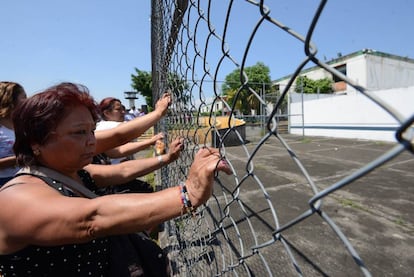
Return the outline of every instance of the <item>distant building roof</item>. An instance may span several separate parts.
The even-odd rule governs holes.
[[[371,49],[363,49],[343,56],[340,56],[331,60],[327,62],[328,65],[340,63],[350,59],[351,58],[362,55],[366,54],[375,56],[384,57],[391,59],[403,61],[407,62],[412,63],[414,64],[414,59],[410,58],[382,52]],[[313,71],[314,70],[319,68],[319,66],[312,66],[312,67],[305,69],[300,72],[301,74]],[[290,74],[283,77],[277,79],[273,82],[276,82],[290,78],[293,74]]]

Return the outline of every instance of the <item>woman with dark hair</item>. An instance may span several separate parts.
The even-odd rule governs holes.
[[[136,141],[135,140],[100,154],[94,158],[94,163],[99,164],[105,163],[106,164],[117,164],[123,161],[132,159],[132,155],[149,147],[154,145],[158,140],[162,140],[164,137],[163,133],[159,133],[151,137],[152,138]],[[97,123],[96,128],[97,131],[105,130],[113,128],[124,122],[125,111],[120,100],[112,97],[106,97],[99,103],[98,108],[100,119]],[[166,164],[169,160],[164,160]]]
[[[0,83],[0,187],[12,178],[19,169],[17,166],[15,156],[13,150],[13,146],[15,139],[14,130],[13,132],[12,114],[17,105],[27,97],[24,89],[19,83],[5,81]]]
[[[99,112],[102,120],[105,121],[123,122],[125,118],[124,117],[126,112],[122,105],[121,101],[119,99],[111,97],[107,97],[102,100],[101,101],[98,106]],[[112,127],[110,128],[114,127],[116,126],[110,126]]]
[[[115,263],[111,256],[114,249],[111,240],[112,236],[142,231],[194,209],[206,202],[211,195],[214,175],[216,171],[230,172],[228,165],[220,156],[218,149],[210,148],[201,148],[195,156],[186,180],[180,184],[155,193],[145,194],[134,193],[109,195],[93,198],[84,185],[86,178],[81,178],[80,173],[83,167],[89,164],[94,155],[123,143],[142,133],[166,114],[171,98],[167,93],[158,101],[154,111],[112,129],[105,131],[94,133],[97,117],[96,105],[85,87],[69,83],[63,83],[36,94],[24,101],[17,109],[13,117],[16,139],[14,148],[19,165],[23,167],[16,177],[5,184],[0,190],[0,203],[7,203],[7,209],[0,209],[0,275],[9,276],[112,276]],[[134,263],[121,269],[129,272],[127,276],[136,276],[142,273],[142,269]],[[126,257],[120,256],[117,260],[122,260]]]

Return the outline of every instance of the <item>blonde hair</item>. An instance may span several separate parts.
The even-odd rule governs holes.
[[[18,97],[21,93],[25,93],[25,92],[23,88],[20,84],[14,82],[4,81],[0,83],[0,118],[5,118],[11,115],[12,111],[15,109],[17,102]]]

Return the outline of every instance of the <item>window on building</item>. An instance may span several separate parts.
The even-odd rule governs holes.
[[[347,75],[346,64],[341,65],[337,66],[334,68],[339,71],[341,73],[346,76]],[[335,83],[338,82],[342,81],[343,80],[339,78],[335,75],[334,74],[333,79]]]
[[[340,78],[338,76],[334,75],[333,74],[334,88],[334,92],[345,91],[347,87],[346,83]],[[342,65],[336,66],[335,69],[342,73],[342,74],[346,76],[347,74],[346,68],[346,64],[344,64]]]

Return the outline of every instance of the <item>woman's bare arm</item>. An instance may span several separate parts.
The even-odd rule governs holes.
[[[104,196],[93,199],[78,197],[64,197],[59,192],[38,180],[34,181],[34,177],[22,176],[15,179],[19,183],[0,191],[0,201],[8,201],[8,208],[0,212],[0,254],[6,254],[14,252],[30,244],[48,246],[87,242],[95,238],[110,235],[128,233],[145,230],[164,221],[179,215],[181,211],[181,202],[178,188],[172,188],[160,192],[148,194],[117,194]]]
[[[4,169],[12,167],[17,165],[16,162],[16,157],[14,156],[7,156],[9,157],[0,158],[0,169]]]
[[[177,184],[171,184],[172,187],[161,191],[147,194],[139,194],[133,193],[108,195],[91,199],[76,197],[65,197],[36,177],[24,175],[15,178],[6,184],[0,191],[0,203],[7,203],[8,209],[0,209],[0,254],[12,253],[30,244],[49,246],[85,242],[95,238],[109,235],[130,233],[145,230],[160,223],[180,215],[184,209],[181,200],[181,193]],[[214,175],[215,170],[230,173],[230,169],[224,161],[220,160],[218,150],[210,149],[201,149],[196,155],[186,182],[189,197],[192,203],[196,207],[206,202],[211,195]]]
[[[109,150],[105,152],[106,155],[111,158],[123,158],[127,156],[132,155],[147,148],[152,145],[154,145],[157,140],[163,138],[163,134],[161,133],[156,135],[149,139],[141,140],[143,141],[130,142]]]
[[[162,167],[163,166],[174,161],[179,157],[183,143],[183,139],[178,138],[170,144],[168,153],[160,156],[140,159],[131,160],[112,165],[104,165],[90,164],[84,167],[95,181],[96,185],[100,187],[106,187],[106,186],[122,184],[147,174]]]
[[[166,113],[171,102],[171,96],[169,93],[165,93],[157,102],[155,110],[143,116],[138,117],[132,120],[119,125],[112,129],[96,131],[95,136],[97,141],[95,154],[98,154],[126,143],[140,136],[147,130],[158,122]]]

